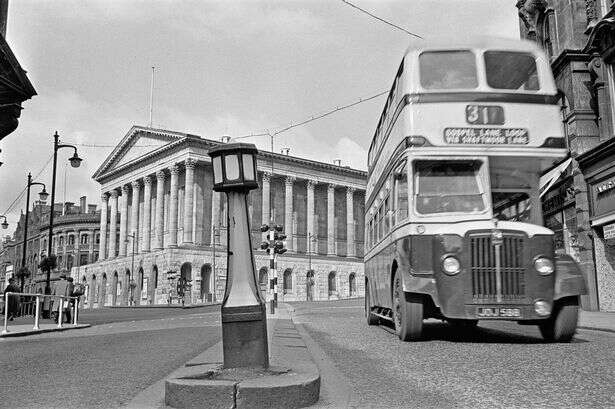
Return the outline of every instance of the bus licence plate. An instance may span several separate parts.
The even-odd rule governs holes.
[[[497,307],[477,307],[477,316],[483,318],[517,318],[521,317],[521,312],[519,308]]]

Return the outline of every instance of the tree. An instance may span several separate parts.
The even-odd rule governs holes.
[[[49,272],[57,267],[57,257],[54,255],[52,255],[48,257],[43,257],[40,262],[38,267],[44,272]]]

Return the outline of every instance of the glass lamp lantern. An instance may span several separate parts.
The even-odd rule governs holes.
[[[258,188],[256,165],[256,156],[258,152],[254,144],[238,143],[224,145],[214,148],[209,151],[209,155],[212,159],[214,180],[213,190],[221,192],[238,191],[247,191]]]

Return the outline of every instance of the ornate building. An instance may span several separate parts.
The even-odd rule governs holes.
[[[615,189],[610,188],[615,184],[615,107],[614,103],[615,93],[615,7],[612,0],[519,0],[516,5],[519,10],[521,36],[536,41],[542,45],[551,59],[551,64],[561,96],[563,122],[566,130],[571,159],[564,161],[553,173],[556,177],[551,180],[543,197],[543,211],[545,215],[545,224],[555,232],[557,248],[574,256],[580,264],[587,280],[589,292],[581,301],[585,309],[615,311]]]
[[[226,252],[226,204],[223,195],[212,190],[213,179],[208,149],[223,143],[184,133],[134,126],[92,176],[101,186],[101,204],[99,262],[72,269],[72,276],[88,286],[87,303],[92,306],[127,304],[132,296],[136,304],[155,304],[166,303],[175,296],[177,277],[185,277],[191,284],[188,299],[193,303],[221,300],[225,286]],[[256,266],[262,291],[267,291],[268,255],[259,248],[263,237],[259,227],[273,218],[274,223],[284,225],[288,251],[279,257],[277,265],[280,298],[287,300],[316,300],[358,296],[363,294],[363,222],[366,173],[347,167],[308,160],[287,155],[260,152],[258,156],[259,189],[252,191],[248,199]]]
[[[95,262],[98,258],[98,249],[100,218],[100,212],[95,204],[87,205],[86,196],[80,198],[79,207],[72,202],[58,203],[54,206],[54,223],[52,248],[57,257],[58,266],[51,279],[56,280],[60,274],[71,270],[73,266],[80,266]],[[29,213],[28,240],[26,248],[26,266],[30,272],[30,276],[25,280],[24,292],[43,292],[45,285],[46,275],[37,268],[42,255],[46,253],[47,247],[49,220],[49,205],[39,201],[35,203],[32,209]],[[25,216],[23,212],[13,236],[5,239],[0,250],[0,276],[2,283],[6,281],[6,271],[18,271],[21,266],[23,248]]]

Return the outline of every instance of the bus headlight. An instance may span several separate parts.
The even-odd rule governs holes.
[[[442,263],[442,267],[444,272],[449,275],[454,275],[460,272],[460,264],[457,258],[453,256],[448,256],[443,259]]]
[[[542,275],[548,275],[554,272],[554,267],[553,263],[550,259],[543,257],[538,257],[534,262],[534,266],[536,270],[537,271]]]

